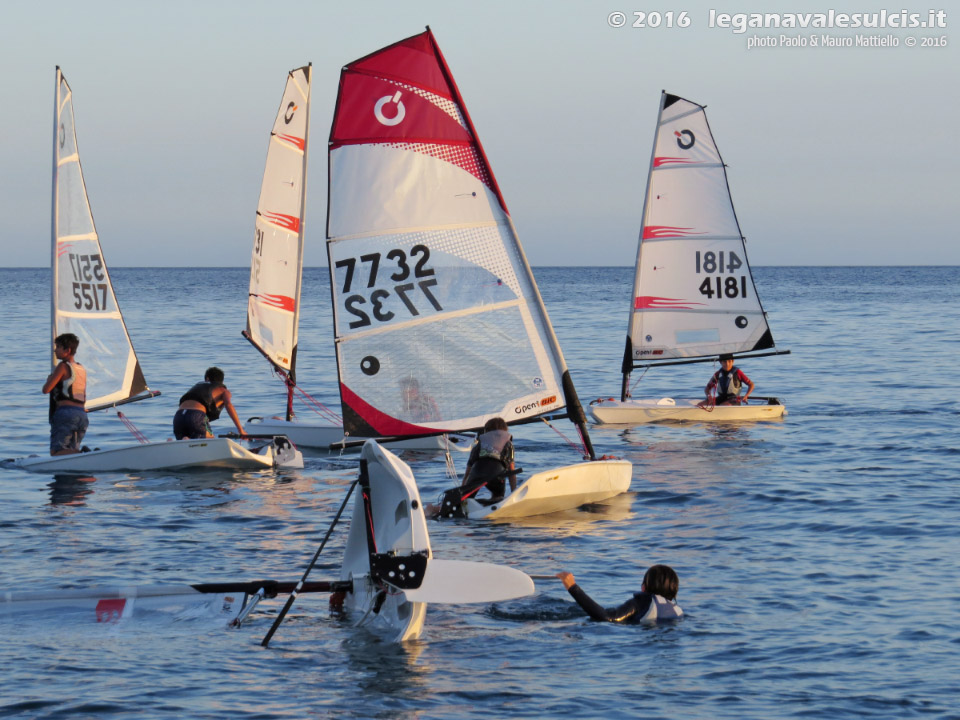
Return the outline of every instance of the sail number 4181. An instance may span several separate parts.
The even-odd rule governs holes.
[[[743,266],[743,262],[735,252],[715,251],[696,251],[695,256],[696,273],[699,275],[705,273],[709,275],[718,274],[714,277],[706,277],[699,286],[699,292],[710,299],[735,298],[747,298],[747,279],[745,275],[736,276],[732,275]]]

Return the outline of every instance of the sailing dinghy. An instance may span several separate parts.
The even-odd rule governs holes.
[[[361,452],[359,487],[338,581],[296,582],[268,581],[106,587],[32,591],[0,591],[0,614],[21,618],[29,614],[48,612],[69,613],[92,622],[122,622],[136,617],[136,613],[165,613],[180,618],[210,618],[235,627],[244,621],[262,599],[291,594],[310,592],[344,592],[346,609],[357,625],[397,642],[415,639],[422,633],[428,603],[465,604],[505,601],[533,594],[536,588],[530,577],[517,569],[480,562],[434,559],[418,487],[408,465],[372,440],[366,442]],[[272,637],[280,616],[268,636]]]
[[[70,332],[80,337],[79,357],[87,370],[87,413],[160,395],[148,388],[121,314],[94,224],[78,155],[71,90],[58,66],[55,91],[52,220],[52,336]],[[141,471],[197,467],[266,468],[282,464],[302,468],[302,457],[286,438],[278,438],[252,451],[227,438],[149,443],[138,430],[135,434],[142,444],[60,456],[31,456],[13,460],[13,464],[28,471],[61,473],[111,471]]]
[[[565,409],[578,428],[591,461],[535,474],[515,494],[541,500],[525,504],[522,515],[551,512],[605,499],[628,490],[633,467],[629,461],[596,459],[586,428],[586,420],[552,327],[503,198],[456,85],[430,29],[348,64],[342,71],[329,145],[328,257],[333,298],[335,341],[345,433],[348,437],[411,437],[480,429],[489,418],[500,416],[509,424],[534,421]],[[487,508],[478,514],[493,517],[497,511]],[[552,489],[567,488],[557,496]]]
[[[716,405],[702,399],[635,399],[630,396],[630,377],[632,370],[715,360],[722,353],[748,358],[790,353],[777,350],[749,268],[745,246],[730,195],[725,166],[713,138],[703,106],[664,92],[661,101],[647,184],[626,343],[622,366],[623,379],[620,399],[598,399],[589,405],[595,422],[633,424],[660,421],[698,421],[713,422],[768,420],[782,417],[787,411],[777,398],[752,398],[754,404]]]
[[[327,420],[307,421],[295,416],[293,405],[294,393],[297,389],[296,367],[304,246],[304,221],[309,140],[309,117],[312,64],[289,72],[281,102],[271,133],[256,216],[248,301],[247,326],[243,334],[268,361],[287,386],[287,402],[285,416],[249,418],[248,422],[261,434],[286,436],[298,446],[327,449],[344,440],[343,422],[336,414],[300,390],[310,407]],[[409,450],[437,451],[449,448],[468,449],[465,439],[435,436],[416,440],[400,441],[396,446]]]

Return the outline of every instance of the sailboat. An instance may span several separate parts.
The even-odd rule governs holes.
[[[454,80],[430,29],[344,66],[329,142],[328,258],[333,299],[335,342],[345,434],[352,437],[413,437],[446,432],[478,431],[489,418],[500,416],[509,424],[528,422],[565,410],[578,428],[590,461],[535,474],[502,503],[478,513],[491,518],[525,497],[542,499],[525,507],[521,514],[538,514],[600,501],[628,490],[632,472],[631,462],[596,458],[572,380],[504,200]],[[562,508],[543,500],[563,498]],[[545,492],[532,492],[531,482]]]
[[[630,396],[630,377],[632,370],[715,360],[721,353],[747,358],[789,353],[776,347],[749,268],[744,240],[733,206],[724,165],[706,118],[704,107],[663,91],[651,158],[622,369],[623,377],[620,399],[600,399],[590,403],[590,412],[597,423],[642,423],[658,421],[745,421],[778,419],[787,412],[778,397],[751,398],[752,404],[716,405],[703,398],[685,399],[669,398],[635,399]]]
[[[156,585],[136,585],[38,590],[15,588],[0,590],[0,616],[59,613],[70,616],[72,622],[120,623],[136,619],[138,613],[159,613],[192,619],[205,618],[235,627],[243,623],[262,599],[287,594],[334,592],[344,593],[344,605],[355,624],[395,643],[416,639],[422,633],[429,603],[460,604],[497,602],[531,595],[536,590],[532,578],[518,569],[482,562],[435,559],[417,486],[409,465],[370,439],[365,444],[360,454],[359,491],[354,497],[354,509],[338,580],[288,582],[268,580]],[[282,618],[278,619],[263,645],[267,643]]]
[[[309,120],[312,64],[289,71],[279,109],[271,131],[265,168],[256,216],[248,301],[247,325],[242,334],[268,361],[287,386],[287,399],[285,417],[251,417],[248,422],[257,434],[288,436],[297,446],[327,449],[343,441],[344,431],[340,417],[309,397],[310,403],[327,420],[305,421],[295,416],[293,402],[297,388],[296,369],[304,244],[304,222],[309,141]],[[439,436],[404,442],[403,448],[417,450],[466,449],[464,439]]]
[[[80,338],[79,356],[87,370],[86,412],[102,410],[160,395],[148,388],[118,305],[91,212],[80,163],[75,129],[72,90],[57,66],[54,116],[52,222],[52,338],[69,331]],[[253,452],[227,438],[150,443],[137,432],[141,444],[59,456],[30,456],[13,461],[23,469],[41,472],[87,472],[125,470],[152,470],[191,467],[263,468],[282,463],[302,466],[302,456],[284,437]]]

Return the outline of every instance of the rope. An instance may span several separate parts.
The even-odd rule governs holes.
[[[313,397],[297,385],[293,385],[294,389],[300,393],[302,402],[310,409],[314,412],[337,425],[343,425],[342,418],[328,407]],[[286,383],[287,379],[286,374],[274,367],[273,374],[278,377]]]
[[[632,396],[633,392],[636,388],[639,383],[643,378],[648,370],[650,366],[648,366],[643,369],[643,371],[634,383],[630,390],[630,396]]]
[[[117,415],[120,420],[141,444],[148,444],[149,440],[122,412],[118,410]]]
[[[555,431],[573,450],[582,455],[587,454],[586,445],[582,438],[582,433],[581,436],[581,441],[583,444],[579,447],[546,419],[545,417],[539,418],[549,427]]]

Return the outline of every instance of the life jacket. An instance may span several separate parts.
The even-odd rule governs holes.
[[[201,403],[205,408],[207,418],[212,421],[220,417],[222,406],[218,406],[213,396],[214,389],[223,385],[206,382],[202,382],[195,385],[180,398],[180,403],[189,400]]]
[[[59,403],[62,399],[80,403],[85,403],[86,393],[86,382],[87,378],[85,368],[75,361],[71,362],[61,361],[68,366],[69,371],[69,375],[60,381],[55,388],[53,393],[55,401]]]
[[[507,444],[512,440],[512,436],[507,431],[499,430],[493,430],[480,434],[477,439],[479,446],[478,460],[487,458],[495,460],[505,467],[502,456],[503,451]]]
[[[640,620],[645,621],[670,620],[678,618],[683,616],[683,612],[679,605],[674,601],[669,601],[659,595],[653,595],[648,610]],[[646,593],[637,593],[635,597],[639,597]],[[642,603],[642,600],[637,601]]]
[[[742,383],[739,377],[738,368],[735,366],[728,372],[722,369],[718,370],[716,375],[717,381],[717,397],[731,396],[739,396],[742,389]]]

